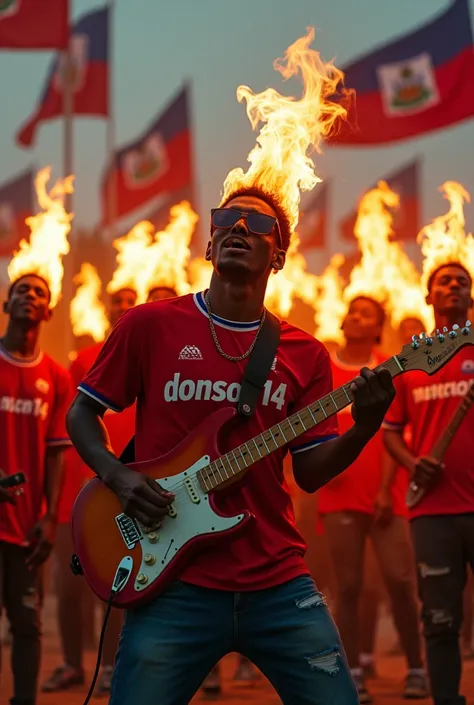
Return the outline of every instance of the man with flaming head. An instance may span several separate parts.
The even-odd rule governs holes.
[[[289,445],[296,482],[304,491],[313,492],[352,463],[378,427],[395,394],[389,373],[363,370],[351,386],[356,418],[355,428],[338,438],[335,416],[328,416],[316,427],[305,407],[332,389],[330,363],[324,346],[312,337],[283,321],[276,357],[254,415],[226,429],[225,445],[228,451],[275,424],[282,425],[289,412],[301,412],[299,431],[273,442],[244,480],[212,495],[217,511],[225,515],[249,511],[255,518],[235,541],[216,541],[184,566],[179,579],[142,609],[129,609],[122,634],[112,686],[111,705],[154,705],[158,693],[161,705],[189,702],[212,667],[228,652],[238,651],[252,660],[270,679],[284,703],[355,705],[359,702],[336,628],[304,562],[305,544],[295,527],[291,500],[283,479],[283,457]],[[214,269],[208,291],[138,307],[124,314],[105,344],[101,355],[83,382],[68,415],[68,429],[79,453],[120,501],[124,511],[148,531],[157,531],[174,501],[178,514],[186,512],[178,494],[166,491],[156,482],[123,466],[112,452],[102,420],[106,408],[121,409],[137,403],[136,460],[147,460],[167,454],[213,412],[237,403],[245,366],[265,319],[264,297],[269,273],[283,269],[287,247],[297,223],[300,189],[311,189],[317,181],[307,149],[318,144],[344,109],[330,100],[342,75],[309,47],[314,35],[310,32],[293,44],[277,67],[285,77],[301,71],[305,86],[301,101],[286,98],[271,89],[257,95],[242,86],[237,95],[248,100],[248,113],[254,124],[263,123],[247,174],[237,169],[228,174],[220,207],[211,212],[210,237],[206,255]]]
[[[26,221],[31,229],[30,240],[21,242],[8,267],[10,286],[3,309],[8,318],[7,328],[0,342],[0,467],[2,476],[23,472],[27,480],[22,493],[15,497],[0,489],[0,610],[7,613],[12,633],[13,703],[32,705],[36,702],[37,681],[40,664],[41,641],[40,620],[42,566],[50,554],[55,539],[59,500],[63,483],[63,454],[70,444],[65,427],[65,415],[73,395],[68,372],[40,349],[38,340],[42,324],[49,321],[60,296],[63,273],[61,258],[70,249],[67,240],[71,217],[64,211],[62,197],[71,185],[69,181],[49,194],[45,191],[50,171],[46,169],[37,174],[36,185],[39,202],[44,211]]]
[[[58,607],[57,611],[58,625],[63,654],[63,664],[55,668],[42,686],[43,692],[59,692],[81,685],[85,680],[83,664],[84,642],[83,612],[80,607],[85,598],[86,585],[75,577],[69,567],[71,555],[74,551],[70,527],[71,511],[80,489],[93,476],[88,467],[74,450],[67,455],[66,478],[59,511],[58,538],[55,554],[56,573],[58,577],[57,590]],[[125,312],[136,305],[138,288],[133,264],[134,258],[129,256],[129,248],[133,247],[132,254],[138,249],[136,238],[124,236],[115,243],[119,252],[117,256],[118,266],[107,288],[109,296],[108,317],[111,330]],[[96,689],[97,695],[104,695],[109,692],[118,640],[122,623],[121,612],[113,610],[106,631],[102,660],[102,669]],[[108,412],[104,419],[115,451],[119,456],[134,432],[135,416],[134,406],[119,414]],[[74,388],[81,382],[95,361],[104,344],[102,340],[81,350],[70,366],[70,372]]]
[[[471,347],[465,347],[430,380],[421,372],[411,372],[397,380],[397,397],[384,422],[384,440],[387,449],[396,461],[407,469],[413,485],[427,490],[423,498],[410,509],[411,528],[418,570],[419,591],[422,602],[422,616],[428,668],[433,698],[436,705],[461,705],[467,701],[459,692],[461,679],[460,630],[462,619],[463,591],[466,580],[467,563],[474,569],[474,408],[469,410],[443,457],[434,457],[434,448],[447,428],[453,415],[474,381],[474,355]],[[444,335],[456,325],[462,328],[465,324],[472,301],[474,262],[474,237],[464,232],[463,202],[468,200],[468,194],[458,183],[447,182],[441,187],[450,203],[449,213],[436,219],[421,231],[420,238],[424,258],[422,280],[426,295],[426,301],[433,309],[437,334]],[[408,446],[403,433],[406,424],[411,426],[411,440]]]

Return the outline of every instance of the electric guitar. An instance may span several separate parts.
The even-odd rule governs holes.
[[[117,496],[96,477],[79,492],[72,512],[72,528],[75,550],[72,567],[78,573],[83,573],[92,590],[104,601],[113,600],[114,606],[125,608],[136,606],[156,596],[179,576],[184,566],[193,560],[197,550],[233,538],[252,517],[248,510],[234,516],[223,516],[216,511],[213,494],[237,481],[258,461],[352,403],[349,382],[227,453],[221,455],[218,445],[219,435],[225,424],[238,413],[235,408],[220,409],[207,418],[176,447],[159,458],[127,465],[132,469],[156,480],[164,489],[174,493],[175,498],[158,531],[147,531],[138,521],[124,514]],[[458,325],[430,337],[423,333],[404,346],[400,353],[383,362],[376,369],[387,368],[393,377],[412,370],[421,370],[432,376],[463,347],[474,342],[469,321],[461,330]]]
[[[461,401],[446,429],[434,447],[430,454],[431,457],[441,462],[448,448],[474,401],[474,384]],[[432,485],[424,486],[419,486],[415,481],[411,481],[408,490],[406,500],[407,506],[411,508],[415,507],[427,493],[430,489]]]

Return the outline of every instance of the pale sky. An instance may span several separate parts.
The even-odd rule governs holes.
[[[207,219],[209,209],[217,203],[225,176],[233,166],[246,166],[246,156],[255,143],[243,105],[238,105],[234,91],[242,82],[258,92],[271,85],[282,92],[289,90],[272,67],[272,62],[311,25],[318,28],[313,46],[339,66],[431,18],[448,5],[449,0],[370,0],[322,2],[315,0],[195,0],[116,0],[113,43],[113,103],[118,145],[135,138],[169,100],[186,78],[191,80],[198,192],[201,217]],[[316,159],[318,174],[332,183],[330,213],[331,251],[339,250],[336,222],[352,209],[363,189],[418,154],[423,158],[422,197],[425,220],[445,211],[445,203],[435,190],[446,179],[462,181],[474,198],[474,120],[455,127],[387,148],[328,149]],[[16,53],[0,51],[2,126],[0,134],[0,183],[33,162],[40,167],[51,163],[57,176],[62,172],[62,125],[60,119],[40,127],[36,146],[27,152],[14,144],[14,134],[33,109],[40,92],[52,54],[48,52]],[[92,225],[99,217],[99,179],[106,155],[104,120],[76,118],[74,128],[74,172],[76,176],[75,212],[77,224]],[[95,0],[71,0],[75,18],[103,4]],[[474,209],[467,210],[471,230]],[[474,14],[474,0],[470,0],[472,18]]]

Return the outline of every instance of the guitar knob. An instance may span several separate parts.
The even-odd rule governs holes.
[[[153,544],[158,542],[158,534],[155,532],[151,532],[147,534],[148,541]]]
[[[146,574],[142,573],[139,573],[137,577],[137,582],[142,585],[144,585],[148,582],[148,578]]]
[[[144,556],[144,560],[145,564],[149,566],[153,565],[156,561],[156,559],[154,555],[149,553],[146,553]]]

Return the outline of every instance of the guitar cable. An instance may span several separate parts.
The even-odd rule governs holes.
[[[101,629],[99,641],[95,669],[89,690],[83,705],[88,705],[93,694],[100,669],[106,629],[115,596],[124,588],[131,574],[133,561],[128,555],[120,563],[117,569],[109,597],[106,604],[106,609]]]

